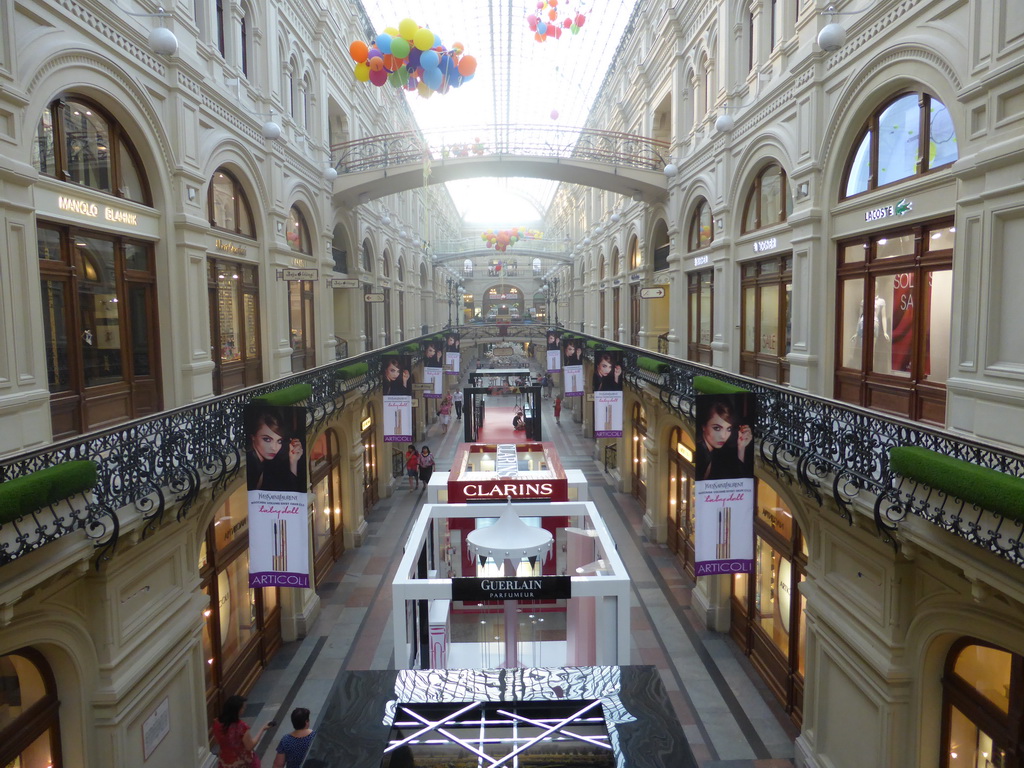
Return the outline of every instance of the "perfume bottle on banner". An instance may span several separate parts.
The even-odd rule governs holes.
[[[399,408],[395,408],[395,435],[402,435],[402,410]]]
[[[605,431],[612,431],[612,405],[605,405],[605,425],[604,427]]]
[[[731,545],[731,507],[724,507],[718,511],[718,530],[717,535],[716,558],[720,560],[730,559]]]

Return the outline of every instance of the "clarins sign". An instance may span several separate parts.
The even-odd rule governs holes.
[[[571,597],[571,576],[547,576],[534,578],[529,577],[490,579],[464,578],[458,577],[452,579],[452,600],[474,601],[488,600],[493,601],[551,599],[566,599]]]
[[[494,480],[448,481],[448,500],[451,504],[477,501],[498,502],[510,498],[520,500],[535,500],[568,501],[568,485],[566,479],[525,480],[510,478],[499,478]]]

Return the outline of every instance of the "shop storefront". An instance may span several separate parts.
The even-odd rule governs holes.
[[[289,279],[287,284],[288,288],[288,309],[290,346],[292,350],[291,361],[291,372],[298,372],[315,367],[314,298],[318,270],[303,269],[298,271],[311,273],[313,279]],[[289,215],[285,230],[286,240],[290,248],[295,254],[310,258],[314,255],[309,227],[303,214],[295,205],[289,209]]]
[[[59,703],[55,678],[43,655],[29,647],[0,657],[0,765],[16,768],[60,768],[64,765],[61,755],[59,712]]]
[[[377,426],[373,404],[367,403],[363,411],[361,423],[361,441],[363,452],[363,511],[364,517],[368,515],[373,506],[379,499],[379,488],[377,440],[376,436]]]
[[[155,243],[159,240],[160,223],[141,162],[126,131],[97,104],[68,95],[50,104],[42,114],[32,146],[32,163],[40,175],[34,191],[37,219],[36,225],[48,382],[50,392],[53,437],[57,439],[105,427],[160,411],[162,398],[158,333]]]
[[[741,325],[742,331],[740,361],[742,374],[776,383],[789,383],[789,364],[786,359],[790,349],[792,293],[792,253],[788,253],[744,262],[741,266]],[[754,242],[754,251],[772,250],[785,246],[778,236]]]
[[[255,682],[273,654],[282,645],[278,587],[249,589],[248,514],[247,491],[243,483],[217,510],[201,544],[198,565],[202,591],[210,601],[204,612],[203,645],[208,721],[212,722],[224,701],[230,695],[247,692]]]
[[[344,528],[341,471],[341,457],[337,435],[332,429],[319,434],[312,446],[309,465],[313,500],[312,518],[314,578],[316,585],[320,584],[344,550]]]
[[[214,257],[208,259],[208,285],[210,313],[211,345],[214,361],[214,394],[224,394],[262,382],[262,370],[260,332],[260,295],[257,265]],[[245,247],[217,237],[213,246],[216,250],[245,255]]]
[[[806,543],[790,511],[778,493],[764,481],[757,480],[757,513],[755,517],[755,560],[753,574],[737,574],[732,577],[731,610],[731,636],[751,659],[755,667],[797,724],[801,723],[804,688],[805,662],[805,601],[800,592],[800,584],[804,581],[807,559]]]
[[[631,457],[631,494],[642,503],[646,503],[647,491],[646,485],[647,477],[647,452],[646,448],[647,430],[647,419],[645,410],[639,401],[633,404],[632,414]]]
[[[667,457],[668,469],[668,487],[665,497],[667,501],[667,537],[669,549],[676,555],[689,575],[694,578],[694,560],[695,532],[693,519],[695,480],[694,455],[695,445],[690,435],[680,428],[676,427],[671,430],[668,444],[664,452]]]
[[[710,365],[713,359],[711,344],[714,332],[713,319],[714,269],[704,269],[699,271],[688,273],[687,277],[688,285],[688,311],[687,360]],[[694,258],[694,264],[707,262],[708,256]]]

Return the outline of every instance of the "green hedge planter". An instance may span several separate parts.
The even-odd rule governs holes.
[[[93,488],[97,481],[97,465],[90,460],[73,461],[0,483],[0,524],[8,523],[56,502]]]
[[[695,376],[693,379],[693,386],[696,391],[701,394],[733,394],[750,392],[749,390],[729,384],[715,378],[704,376]]]
[[[657,374],[662,374],[668,372],[670,367],[667,363],[643,356],[639,356],[637,359],[637,365],[643,370]]]
[[[890,466],[897,474],[924,484],[1009,519],[1024,521],[1024,479],[937,453],[921,447],[905,446],[889,449]]]
[[[304,383],[300,383],[257,397],[253,398],[253,402],[273,406],[283,406],[294,405],[309,399],[312,393],[311,385]]]
[[[334,376],[343,381],[350,380],[367,374],[369,370],[368,364],[364,362],[360,362],[345,366],[337,370]]]

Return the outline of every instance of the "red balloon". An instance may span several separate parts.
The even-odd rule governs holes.
[[[565,18],[562,25],[565,28],[570,28],[572,24],[572,20],[569,18]]]
[[[577,14],[575,21],[577,26],[582,27],[586,21],[586,17],[582,14]]]
[[[387,71],[382,68],[375,71],[371,69],[370,76],[370,82],[376,86],[382,86],[386,84],[388,75]]]

